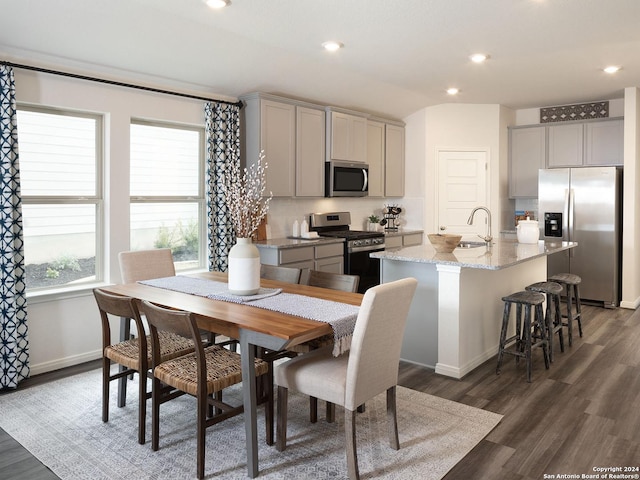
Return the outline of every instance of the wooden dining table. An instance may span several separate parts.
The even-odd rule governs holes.
[[[189,311],[195,314],[198,328],[238,340],[240,345],[242,372],[242,385],[245,421],[248,477],[253,478],[258,477],[257,401],[254,363],[256,347],[263,347],[275,352],[332,333],[331,325],[326,323],[252,306],[248,303],[237,303],[213,299],[137,283],[111,285],[103,288],[105,291],[155,303],[166,307]],[[281,288],[283,292],[313,297],[353,305],[360,305],[363,295],[322,288],[261,279],[261,288]],[[227,274],[216,272],[204,272],[187,275],[192,277],[222,282],[227,282]]]

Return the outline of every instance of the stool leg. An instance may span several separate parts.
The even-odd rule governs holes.
[[[545,327],[547,331],[547,335],[549,350],[549,358],[552,363],[553,361],[553,330],[554,328],[552,311],[552,295],[547,293],[546,298]]]
[[[524,344],[526,364],[527,372],[527,381],[531,384],[531,349],[532,337],[531,314],[531,306],[526,304],[524,315],[524,328],[523,332],[524,338]]]
[[[536,310],[536,321],[540,327],[542,347],[545,364],[545,368],[549,369],[550,365],[550,361],[551,357],[547,332],[547,325],[544,318],[543,313],[542,306],[537,304],[535,308]]]
[[[519,353],[524,351],[525,342],[523,338],[522,321],[522,304],[516,304],[516,319],[515,323],[516,333],[515,332],[516,340],[515,348]],[[516,355],[516,365],[519,365],[520,357]]]
[[[567,320],[568,336],[569,346],[572,346],[572,338],[573,340],[572,333],[573,319],[572,310],[573,310],[571,297],[572,295],[572,289],[570,285],[566,285],[567,297]]]
[[[564,336],[562,324],[562,317],[560,308],[560,304],[561,300],[559,295],[555,295],[553,299],[555,306],[555,311],[554,328],[559,325],[558,331],[560,347],[561,352],[564,352]],[[553,341],[553,334],[551,340],[549,341]]]
[[[576,285],[574,285],[574,293],[575,293],[574,297],[576,305],[576,315],[575,317],[578,323],[579,335],[581,338],[583,335],[581,320],[581,307],[579,291],[579,287],[576,283]]]
[[[511,302],[505,302],[503,316],[500,338],[497,366],[496,369],[496,374],[499,375],[500,373],[504,352],[509,318],[510,314]]]

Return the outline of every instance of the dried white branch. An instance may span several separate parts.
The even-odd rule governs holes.
[[[264,159],[264,154],[261,150],[257,163],[253,164],[248,168],[243,169],[242,175],[237,161],[232,161],[229,168],[225,173],[223,187],[226,202],[237,237],[242,238],[247,238],[251,237],[267,214],[272,196],[271,191],[268,197],[264,196],[266,185],[266,170],[268,166]]]

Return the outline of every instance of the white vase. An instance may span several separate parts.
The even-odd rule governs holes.
[[[258,293],[260,286],[260,256],[259,251],[249,238],[237,238],[236,243],[231,249],[228,257],[229,261],[228,272],[228,288],[231,293],[237,295],[252,295]]]

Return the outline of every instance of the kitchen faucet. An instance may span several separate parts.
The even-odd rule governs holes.
[[[479,235],[478,233],[478,237],[484,240],[488,245],[492,240],[493,238],[491,234],[491,213],[488,208],[483,206],[479,206],[474,208],[471,213],[467,221],[468,226],[473,224],[474,214],[479,210],[484,210],[487,215],[487,231],[485,236]]]

